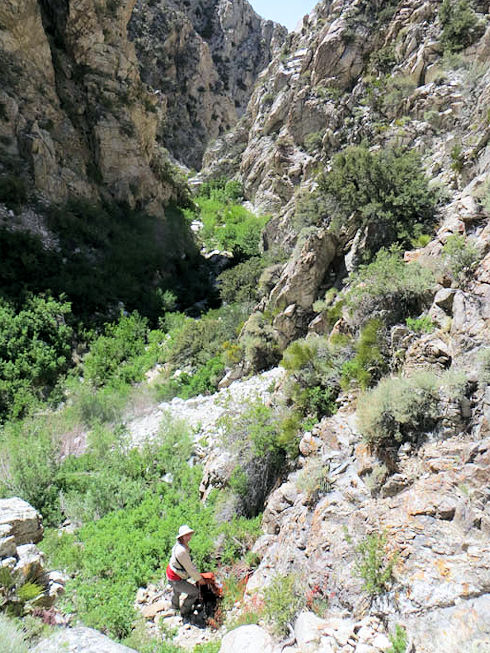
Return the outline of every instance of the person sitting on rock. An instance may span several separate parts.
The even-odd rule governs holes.
[[[190,559],[189,543],[194,532],[188,525],[182,525],[179,529],[176,539],[176,543],[172,549],[170,560],[166,570],[166,576],[173,591],[172,602],[172,607],[176,610],[180,610],[183,618],[188,619],[191,614],[193,606],[199,595],[199,589],[193,584],[186,579],[192,578],[199,585],[205,584],[205,580]],[[187,594],[180,609],[180,594],[183,593]]]

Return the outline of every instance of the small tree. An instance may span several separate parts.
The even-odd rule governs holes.
[[[407,152],[400,149],[387,149],[373,152],[363,145],[348,147],[333,158],[331,170],[325,174],[320,186],[324,193],[332,197],[338,208],[335,223],[339,226],[348,219],[353,220],[355,226],[362,227],[376,222],[380,244],[388,245],[397,240],[408,244],[416,234],[433,225],[436,199],[436,192],[428,186],[428,180],[424,173],[419,155],[415,151]]]
[[[472,44],[481,34],[484,28],[480,23],[468,0],[444,0],[439,11],[439,16],[443,27],[442,36],[442,42],[446,50],[450,52],[457,52],[462,50]]]
[[[356,547],[356,559],[354,569],[356,575],[363,579],[363,590],[373,597],[386,591],[393,579],[393,569],[397,559],[397,555],[388,556],[386,549],[387,539],[386,533],[375,532],[365,537]]]

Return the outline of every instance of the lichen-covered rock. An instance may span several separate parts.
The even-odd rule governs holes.
[[[3,530],[5,535],[14,537],[16,546],[19,546],[38,542],[42,539],[43,531],[40,514],[28,503],[19,498],[14,497],[10,499],[0,499],[0,526]]]

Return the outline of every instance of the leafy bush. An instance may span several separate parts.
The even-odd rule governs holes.
[[[478,17],[471,7],[471,3],[467,0],[444,0],[439,11],[439,17],[443,28],[442,35],[442,42],[446,50],[450,52],[458,52],[469,46],[477,40],[484,30],[484,25],[479,22]]]
[[[342,367],[342,376],[340,382],[342,388],[347,389],[353,381],[357,382],[360,388],[364,390],[371,385],[373,378],[379,378],[386,366],[386,359],[382,352],[386,338],[385,330],[382,322],[378,319],[372,319],[366,323],[360,334],[359,338],[354,346],[355,356],[351,359],[345,362]]]
[[[407,327],[416,333],[430,333],[434,331],[435,325],[427,314],[426,315],[419,318],[407,318],[406,323]]]
[[[336,409],[335,400],[338,394],[339,388],[340,371],[347,355],[342,349],[331,344],[328,339],[323,337],[314,336],[295,341],[284,351],[281,364],[289,373],[289,382],[286,386],[286,394],[300,415],[310,418],[315,422],[323,416],[335,413]]]
[[[269,624],[273,632],[278,636],[284,636],[288,631],[287,626],[291,623],[296,615],[305,606],[305,598],[297,575],[292,575],[286,576],[276,575],[265,589],[264,594],[264,617]]]
[[[372,263],[360,267],[359,271],[352,276],[350,289],[346,297],[346,303],[350,310],[355,324],[361,325],[368,319],[378,315],[388,326],[411,314],[419,314],[422,307],[428,296],[428,292],[433,283],[433,273],[429,270],[420,266],[417,262],[407,264],[403,261],[400,250],[395,247],[389,250],[381,249]]]
[[[289,439],[281,427],[281,415],[258,400],[251,402],[241,414],[223,418],[220,425],[223,431],[223,437],[226,444],[236,454],[238,465],[230,480],[230,486],[238,496],[241,511],[249,517],[254,517],[261,512],[266,498],[284,465],[288,455],[294,456],[298,448],[297,428],[293,436],[288,432]]]
[[[407,645],[407,634],[405,628],[397,624],[395,628],[395,633],[389,635],[392,646],[388,649],[387,653],[406,653]]]
[[[63,299],[58,301],[50,297],[30,297],[20,309],[16,310],[12,304],[0,299],[0,419],[10,416],[15,417],[21,416],[34,401],[47,398],[55,386],[59,376],[66,372],[71,363],[71,341],[73,333],[72,329],[65,321],[65,317],[71,314],[71,305]]]
[[[416,84],[410,76],[402,76],[398,75],[394,76],[391,75],[386,78],[384,91],[380,102],[382,111],[387,113],[389,116],[398,112],[400,106],[405,99],[411,96],[417,86]]]
[[[388,446],[396,446],[405,441],[419,442],[422,437],[437,426],[442,414],[440,403],[440,393],[443,388],[450,387],[452,397],[464,396],[465,382],[464,377],[454,377],[448,373],[439,377],[430,372],[422,372],[407,378],[394,377],[382,379],[374,389],[359,399],[357,412],[359,427],[367,443],[373,448],[378,449]]]
[[[127,383],[141,380],[145,370],[142,365],[142,360],[137,358],[145,351],[147,328],[147,321],[136,312],[128,316],[121,315],[119,322],[105,325],[104,333],[91,343],[90,349],[84,360],[84,377],[95,386],[101,386],[111,382],[121,381]],[[139,363],[135,365],[135,359]]]
[[[30,503],[41,512],[47,524],[59,522],[61,515],[59,510],[58,495],[59,489],[56,483],[56,476],[59,466],[58,454],[59,446],[58,435],[52,431],[51,426],[47,421],[30,419],[23,424],[19,423],[10,424],[4,432],[1,443],[0,456],[4,473],[0,482],[0,495],[5,496],[19,496]]]
[[[270,320],[263,312],[257,311],[250,316],[245,325],[241,337],[245,360],[250,363],[253,370],[257,372],[270,368],[277,363],[280,356],[279,349],[275,337],[275,333]]]
[[[262,257],[254,256],[249,259],[221,273],[218,278],[219,292],[221,299],[228,304],[237,303],[243,303],[249,305],[256,303],[259,298],[259,280],[262,273],[267,266],[267,260]]]
[[[199,319],[190,318],[182,314],[171,314],[166,317],[164,327],[167,332],[167,338],[162,342],[161,361],[175,366],[184,365],[191,367],[203,365],[211,358],[215,357],[222,353],[224,343],[232,339],[248,314],[246,307],[238,305],[231,305],[209,311]]]
[[[314,132],[307,134],[304,140],[305,148],[307,152],[311,154],[321,149],[322,147],[323,136],[323,132],[319,131],[318,132]]]
[[[470,240],[467,240],[463,235],[455,234],[448,238],[442,250],[441,256],[442,258],[442,268],[456,283],[461,284],[474,269],[481,257],[480,251],[477,245]]]
[[[338,206],[335,224],[337,228],[353,215],[354,225],[360,227],[375,222],[378,235],[378,245],[388,245],[397,240],[404,244],[409,242],[416,233],[433,226],[436,201],[436,192],[429,188],[427,179],[424,173],[419,155],[415,151],[407,152],[400,149],[385,149],[373,152],[364,146],[350,146],[334,157],[331,170],[325,174],[321,182],[322,191],[333,198]]]
[[[221,357],[217,356],[208,360],[205,364],[197,369],[193,374],[183,373],[177,377],[165,382],[158,387],[158,397],[162,400],[169,400],[176,396],[186,399],[198,395],[204,395],[212,393],[216,391],[219,382],[224,375],[225,365]]]
[[[356,559],[354,567],[355,573],[364,580],[363,588],[370,596],[374,596],[383,593],[389,586],[392,581],[393,568],[397,560],[396,554],[390,557],[386,554],[387,534],[375,532],[365,537],[356,547]]]
[[[301,191],[297,196],[295,208],[295,212],[293,218],[293,225],[297,234],[303,229],[312,226],[319,226],[330,218],[332,208],[331,203],[324,193],[317,191],[310,192],[306,191]]]

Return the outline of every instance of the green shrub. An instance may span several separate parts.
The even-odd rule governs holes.
[[[418,443],[425,434],[435,428],[441,418],[440,391],[445,388],[450,388],[450,393],[453,397],[464,396],[465,382],[464,378],[454,377],[448,373],[439,377],[430,372],[421,372],[407,378],[394,377],[382,379],[374,389],[360,398],[357,409],[358,423],[362,434],[367,443],[374,449],[380,449],[387,446],[396,446],[405,441]]]
[[[320,191],[317,190],[312,192],[308,191],[302,191],[298,193],[295,206],[295,211],[292,222],[296,232],[299,233],[304,229],[313,226],[321,226],[323,222],[327,221],[331,213],[331,201]]]
[[[72,399],[73,411],[77,419],[85,425],[90,427],[100,423],[120,423],[128,396],[129,392],[129,388],[118,384],[117,388],[109,387],[95,388],[87,384],[75,385],[71,382],[68,387],[73,391],[74,395]]]
[[[0,495],[5,496],[19,496],[30,503],[41,512],[47,524],[58,521],[61,517],[58,500],[59,489],[56,483],[56,475],[59,468],[58,452],[59,448],[58,434],[52,432],[49,423],[34,419],[27,420],[25,424],[19,423],[9,425],[4,431],[1,444],[0,455],[2,466],[5,471],[0,482]]]
[[[206,364],[208,360],[217,356],[223,352],[223,345],[237,336],[238,330],[248,315],[247,307],[239,305],[232,305],[210,310],[199,319],[194,319],[181,314],[170,314],[165,317],[164,328],[167,332],[167,336],[163,341],[160,353],[160,361],[176,366],[198,367]]]
[[[417,85],[410,76],[404,76],[397,75],[393,76],[390,76],[386,79],[385,86],[381,102],[381,109],[389,115],[394,112],[396,113],[401,104],[406,98],[410,97],[416,88]]]
[[[304,141],[306,151],[311,154],[318,151],[322,148],[323,137],[324,133],[321,131],[313,132],[306,135]]]
[[[16,211],[27,201],[27,191],[25,183],[20,177],[12,175],[9,175],[0,177],[0,202],[4,203],[9,208]]]
[[[321,182],[321,190],[334,199],[338,207],[334,224],[338,229],[347,219],[354,220],[354,226],[362,227],[371,223],[376,223],[378,236],[377,246],[388,245],[397,240],[404,244],[408,244],[411,238],[419,231],[425,230],[433,225],[436,200],[436,192],[428,187],[428,180],[424,173],[419,155],[414,151],[406,152],[400,149],[384,149],[372,152],[364,146],[350,146],[334,157],[331,171],[325,174]]]
[[[15,417],[21,416],[35,400],[45,399],[54,388],[59,378],[71,364],[71,342],[73,333],[72,329],[64,320],[71,312],[71,305],[62,299],[58,301],[50,297],[30,297],[18,311],[12,304],[0,299],[0,419],[10,416]]]
[[[392,581],[393,573],[393,568],[397,560],[396,554],[390,557],[386,554],[387,534],[375,532],[365,537],[356,547],[356,558],[354,568],[355,572],[364,582],[363,589],[368,595],[373,596],[381,594],[388,588]]]
[[[433,284],[433,273],[429,270],[420,266],[417,262],[406,264],[403,260],[400,250],[395,247],[389,250],[381,249],[372,263],[362,266],[351,278],[351,285],[346,297],[346,303],[351,312],[355,324],[361,325],[368,319],[378,315],[388,325],[393,324],[411,314],[419,314],[422,307],[430,295],[429,291]]]
[[[271,325],[271,321],[263,312],[257,311],[250,316],[245,325],[241,335],[241,339],[245,360],[250,363],[253,370],[257,372],[270,368],[277,363],[280,356],[279,348],[275,338],[275,332]]]
[[[276,575],[268,586],[264,589],[264,617],[269,624],[273,632],[278,636],[284,636],[288,631],[287,625],[293,622],[295,615],[305,606],[305,598],[297,574],[285,576]]]
[[[237,415],[229,415],[221,419],[220,424],[225,444],[235,453],[237,464],[229,480],[229,485],[240,505],[235,509],[248,517],[256,517],[262,510],[267,496],[285,465],[287,458],[297,456],[299,440],[298,436],[299,424],[295,423],[295,430],[286,434],[283,422],[287,416],[257,400],[250,402],[244,411]]]
[[[90,349],[84,360],[84,377],[96,387],[121,380],[124,384],[142,380],[145,369],[143,368],[140,356],[144,352],[146,343],[147,321],[136,312],[128,316],[121,314],[119,322],[105,325],[104,333],[91,343]]]
[[[357,382],[360,388],[364,390],[371,385],[373,378],[378,378],[386,367],[386,360],[382,353],[386,336],[383,323],[378,319],[373,319],[368,321],[361,331],[359,338],[354,346],[355,356],[343,364],[340,384],[343,389],[347,389],[353,381]]]
[[[407,645],[407,634],[405,628],[397,624],[395,628],[395,632],[389,636],[392,646],[388,649],[387,653],[406,653]]]
[[[434,331],[435,325],[429,316],[427,315],[418,318],[406,318],[406,324],[408,328],[416,333],[430,333]]]
[[[317,421],[324,415],[333,415],[336,411],[335,400],[338,394],[341,369],[347,355],[343,349],[331,344],[326,337],[315,336],[295,341],[284,351],[281,364],[289,373],[289,381],[285,386],[286,395],[294,406],[296,411],[302,416]]]
[[[468,0],[444,0],[439,11],[439,16],[442,26],[442,43],[446,50],[450,52],[457,52],[464,49],[476,41],[482,33],[484,29],[484,25],[480,23]]]
[[[262,257],[254,256],[249,259],[223,272],[218,276],[219,292],[221,299],[228,304],[241,303],[248,305],[252,305],[258,301],[259,297],[259,280],[263,271],[267,266],[267,261]]]
[[[221,357],[217,356],[208,360],[202,367],[200,367],[191,375],[184,373],[178,377],[177,381],[178,385],[177,395],[185,399],[198,395],[204,395],[213,393],[217,390],[218,384],[224,375],[225,365]]]
[[[481,257],[480,250],[476,244],[462,235],[454,234],[448,238],[442,250],[441,256],[442,260],[442,268],[455,282],[459,284],[463,283],[468,276],[474,269]]]

